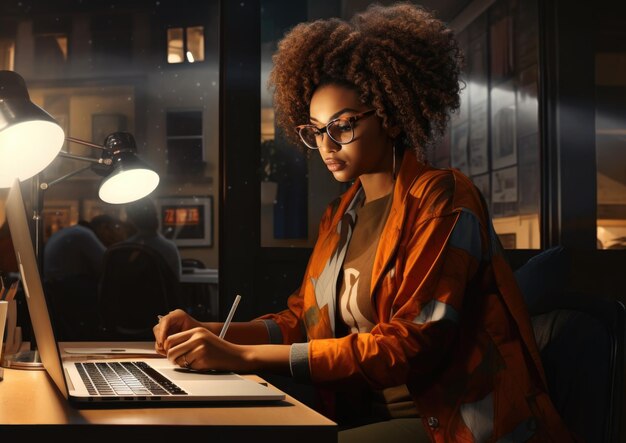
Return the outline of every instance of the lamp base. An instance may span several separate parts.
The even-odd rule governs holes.
[[[43,370],[44,368],[37,350],[29,350],[6,356],[2,361],[2,366],[13,369],[34,370]]]

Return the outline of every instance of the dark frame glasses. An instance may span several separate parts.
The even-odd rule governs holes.
[[[339,117],[332,120],[324,126],[320,128],[312,124],[300,125],[295,128],[303,143],[310,149],[317,150],[321,145],[324,133],[328,135],[332,141],[340,145],[348,144],[354,140],[354,123],[375,113],[375,108],[349,117]]]

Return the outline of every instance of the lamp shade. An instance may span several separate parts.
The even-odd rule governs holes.
[[[128,203],[142,198],[150,194],[158,186],[159,176],[136,156],[134,139],[130,133],[118,132],[109,135],[105,141],[106,154],[111,156],[113,169],[102,181],[99,191],[99,197],[107,203],[116,204]]]
[[[23,78],[15,72],[1,70],[0,75],[0,188],[10,187],[15,179],[25,180],[35,175],[47,167],[54,159],[61,149],[64,142],[64,132],[52,116],[30,101],[29,95]]]

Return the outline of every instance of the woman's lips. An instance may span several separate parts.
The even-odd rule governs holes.
[[[327,160],[329,161],[325,161],[325,163],[330,172],[336,172],[341,170],[345,168],[346,164],[343,162],[335,160]]]

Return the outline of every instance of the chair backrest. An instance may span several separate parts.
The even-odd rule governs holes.
[[[612,442],[619,441],[623,397],[624,355],[624,323],[625,309],[622,302],[579,294],[566,294],[554,298],[551,302],[552,308],[533,316],[531,320],[541,354],[552,399],[562,417],[572,431],[589,442]]]
[[[173,309],[180,307],[178,278],[168,266],[164,258],[155,250],[145,245],[132,243],[121,243],[112,246],[106,251],[103,262],[103,269],[98,292],[101,325],[104,337],[113,340],[153,340],[152,328],[157,321],[157,315],[166,313]]]

